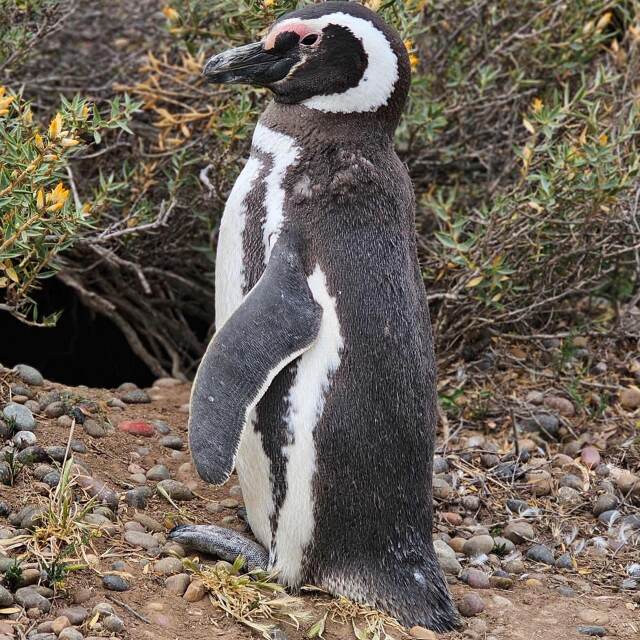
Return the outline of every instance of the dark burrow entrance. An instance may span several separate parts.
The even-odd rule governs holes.
[[[0,363],[8,367],[23,363],[36,367],[47,379],[72,386],[83,384],[92,387],[113,388],[126,381],[135,383],[142,387],[151,385],[155,377],[148,368],[132,351],[123,335],[112,322],[88,309],[77,299],[72,290],[53,277],[45,282],[42,290],[34,296],[43,315],[64,310],[55,327],[42,328],[25,325],[5,312],[0,311]]]

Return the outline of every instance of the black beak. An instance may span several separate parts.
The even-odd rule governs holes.
[[[231,49],[212,57],[205,65],[203,72],[208,81],[213,83],[236,84],[249,84],[257,86],[267,86],[284,78],[297,61],[296,55],[292,52],[276,53],[271,50],[266,50],[262,42],[258,42]]]

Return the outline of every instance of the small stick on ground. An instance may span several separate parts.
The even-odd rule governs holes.
[[[520,450],[518,434],[516,421],[515,416],[513,409],[511,409],[510,414],[513,433],[514,443],[516,456],[516,460],[519,461],[520,457]]]
[[[116,598],[110,594],[106,594],[107,598],[112,601],[116,604],[122,607],[138,619],[143,622],[147,624],[151,624],[150,620],[141,614],[125,603]]]

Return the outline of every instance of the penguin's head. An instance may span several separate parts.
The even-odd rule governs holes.
[[[204,74],[213,83],[240,83],[269,88],[275,95],[276,101],[289,104],[301,104],[311,109],[334,113],[359,113],[391,110],[397,113],[401,110],[407,95],[410,76],[410,67],[406,50],[398,34],[375,13],[357,2],[327,2],[308,6],[285,15],[274,23],[262,41],[223,52],[211,58],[205,65]]]

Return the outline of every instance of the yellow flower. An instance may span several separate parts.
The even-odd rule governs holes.
[[[14,100],[14,96],[11,95],[4,97],[0,93],[0,115],[6,115],[9,111],[8,107]]]
[[[0,86],[0,98],[2,98],[6,92],[6,87],[1,85]]]
[[[24,112],[22,116],[22,121],[23,119],[24,124],[28,126],[32,124],[33,120],[33,115],[31,109],[32,108],[27,108]]]
[[[71,138],[63,138],[61,142],[62,147],[66,148],[75,146],[79,144],[79,141],[75,139]]]
[[[89,109],[87,104],[83,105],[80,116],[83,120],[87,119],[89,115]]]
[[[533,100],[532,105],[532,110],[536,113],[540,112],[544,106],[544,104],[542,100],[538,97],[537,97]]]
[[[44,144],[42,136],[38,133],[35,133],[34,138],[34,142],[37,148],[41,150],[44,149]]]
[[[69,195],[69,190],[65,188],[62,182],[59,182],[54,189],[46,194],[46,203],[50,205],[45,209],[49,212],[54,212],[60,210],[64,205]]]
[[[62,130],[63,123],[62,119],[62,115],[58,112],[51,122],[48,131],[50,138],[54,139],[57,138]]]
[[[607,144],[608,142],[608,135],[605,133],[601,133],[598,138],[598,142],[603,146]]]
[[[36,206],[38,210],[42,210],[44,208],[45,204],[45,196],[44,191],[41,187],[37,192],[36,197]]]
[[[165,6],[162,10],[162,12],[166,18],[170,21],[175,21],[179,19],[179,15],[177,11],[171,7],[167,6]]]
[[[410,53],[412,54],[409,54],[409,60],[410,66],[412,71],[414,71],[418,68],[420,61],[420,59],[418,55],[414,53]]]
[[[275,4],[275,0],[263,0],[263,6],[268,9],[274,6]]]

